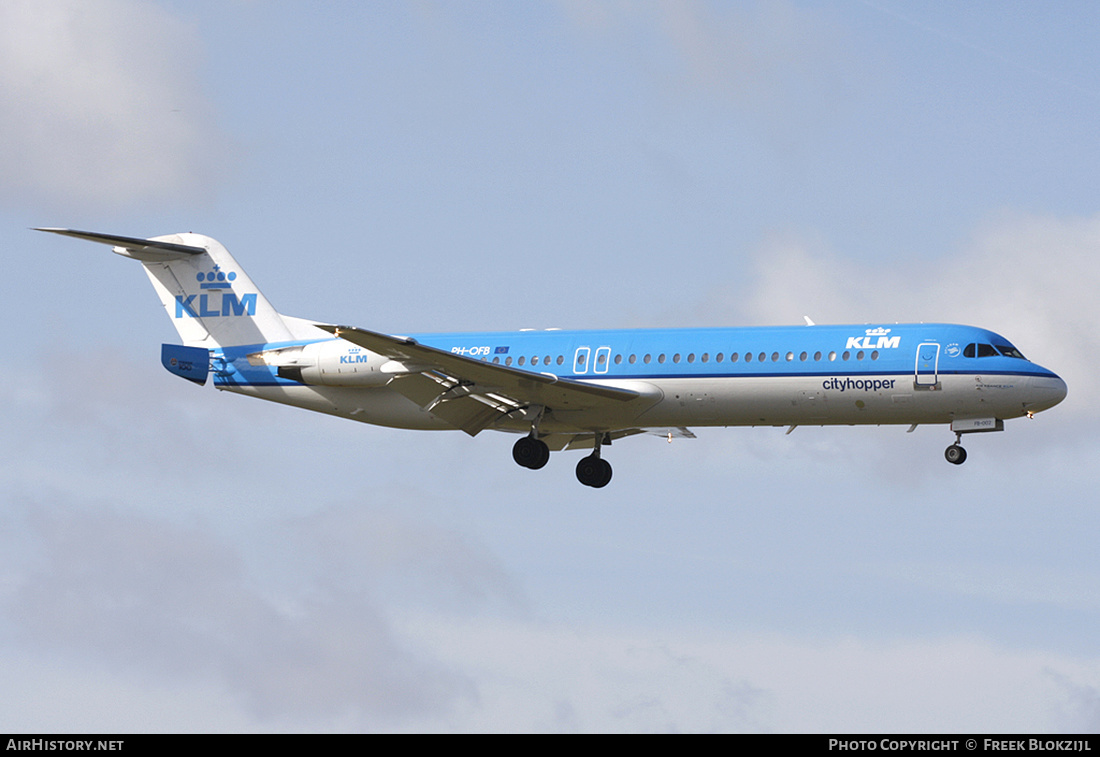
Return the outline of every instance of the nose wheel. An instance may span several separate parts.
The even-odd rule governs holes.
[[[962,432],[956,431],[956,442],[945,449],[945,459],[950,463],[956,465],[960,465],[965,462],[967,455],[966,451],[961,445]]]
[[[945,451],[945,459],[950,463],[956,465],[960,465],[965,462],[967,455],[966,450],[957,443],[949,446]]]

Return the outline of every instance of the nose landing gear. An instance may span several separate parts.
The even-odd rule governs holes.
[[[966,461],[967,454],[965,449],[957,443],[956,443],[949,446],[945,451],[945,459],[950,463],[956,465],[960,465]]]
[[[945,458],[950,464],[961,465],[967,458],[966,450],[961,446],[961,434],[968,433],[999,432],[1004,430],[1004,419],[992,418],[972,418],[970,419],[957,419],[952,421],[951,429],[956,435],[956,441],[945,450]]]

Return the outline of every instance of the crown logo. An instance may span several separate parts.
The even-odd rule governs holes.
[[[879,328],[865,330],[865,334],[868,336],[884,336],[890,333],[891,330],[879,327]]]
[[[213,270],[209,272],[199,272],[196,277],[201,289],[231,289],[231,284],[237,277],[236,271],[227,273],[220,270],[220,266],[215,265]]]

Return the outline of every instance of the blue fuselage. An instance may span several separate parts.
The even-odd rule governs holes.
[[[1065,397],[1065,384],[1056,374],[1024,358],[1008,340],[986,329],[950,324],[859,325],[740,328],[446,333],[410,335],[419,343],[476,360],[569,379],[637,389],[654,397],[643,409],[631,408],[632,417],[585,418],[586,429],[637,426],[940,423],[971,417],[1007,419],[1049,408]],[[214,383],[222,388],[262,395],[283,401],[375,423],[415,428],[436,428],[440,425],[418,407],[385,389],[389,379],[370,353],[337,340],[321,340],[334,343],[330,378],[309,389],[321,396],[298,392],[303,382],[280,377],[274,367],[250,364],[245,355],[287,345],[253,345],[224,349]],[[547,430],[578,430],[573,418],[548,410]],[[357,399],[334,400],[333,389],[359,388]],[[359,370],[377,372],[377,381],[352,381]]]

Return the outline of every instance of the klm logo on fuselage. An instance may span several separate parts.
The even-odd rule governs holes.
[[[866,330],[864,336],[849,337],[844,349],[891,349],[900,347],[900,336],[888,336],[890,329],[878,328]]]
[[[191,317],[198,318],[244,316],[256,316],[257,293],[244,294],[239,297],[229,290],[228,292],[179,295],[175,297],[176,303],[175,318]]]

